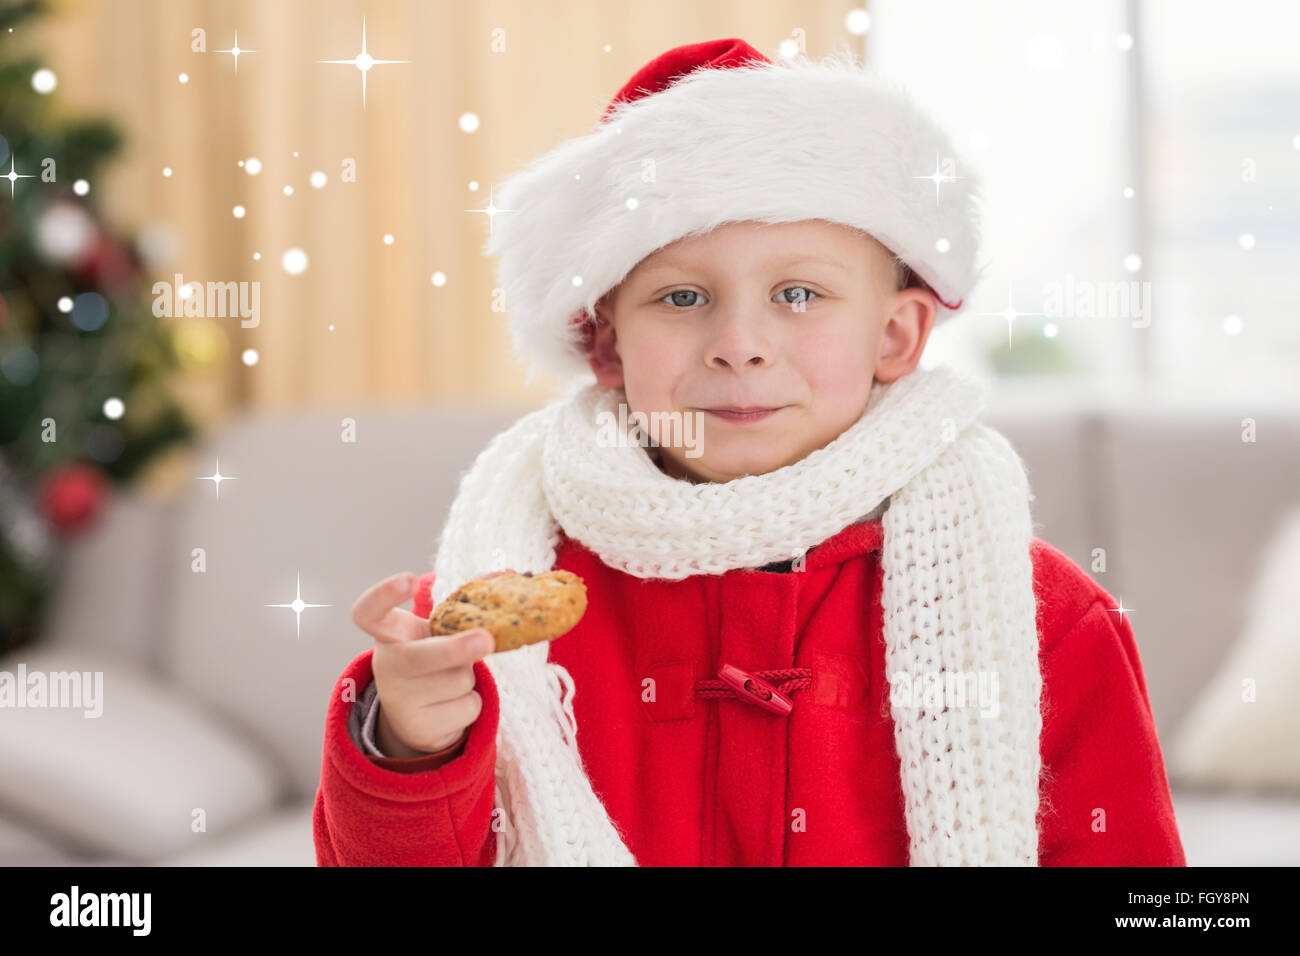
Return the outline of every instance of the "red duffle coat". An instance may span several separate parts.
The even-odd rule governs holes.
[[[572,674],[580,756],[595,791],[640,865],[907,865],[908,841],[885,663],[881,605],[881,520],[849,526],[807,553],[804,568],[790,572],[740,569],[674,581],[640,579],[610,568],[586,547],[562,534],[555,567],[580,574],[588,586],[589,608],[576,628],[550,644],[549,654]],[[1062,552],[1035,538],[1031,550],[1043,681],[1039,865],[1186,865],[1133,631],[1111,596]],[[349,736],[347,679],[358,692],[371,681],[371,648],[348,665],[329,703],[320,783],[313,815],[318,865],[491,865],[496,849],[492,820],[499,699],[491,674],[481,661],[474,665],[483,708],[462,744],[448,754],[406,760],[368,757]],[[783,689],[794,707],[785,715],[742,697],[718,679],[726,663]],[[422,576],[412,612],[429,617],[432,573]]]

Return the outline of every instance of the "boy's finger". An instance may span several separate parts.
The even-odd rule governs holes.
[[[398,606],[414,596],[417,579],[416,575],[404,572],[390,577],[376,584],[362,594],[353,607],[353,621],[358,627],[377,640],[385,642],[399,642],[419,639],[428,635],[427,623]]]
[[[410,676],[418,676],[450,668],[470,666],[476,661],[484,658],[494,650],[495,640],[491,634],[478,627],[451,635],[427,636],[423,639],[411,642],[405,650],[406,664]],[[482,637],[482,646],[476,647],[476,643]]]
[[[373,630],[366,630],[375,640],[384,643],[409,643],[429,637],[429,626],[427,621],[418,617],[405,608],[391,608],[380,620]]]

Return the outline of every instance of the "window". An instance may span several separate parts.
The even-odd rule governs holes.
[[[946,361],[988,375],[1108,390],[1157,387],[1173,393],[1299,394],[1300,362],[1300,55],[1295,52],[1300,6],[1256,1],[1228,8],[1197,2],[1098,0],[957,4],[932,0],[878,0],[870,5],[867,63],[909,86],[985,180],[984,239],[979,261],[990,266],[963,313],[934,331],[924,364]],[[1011,308],[1022,314],[1009,324],[1002,314]]]

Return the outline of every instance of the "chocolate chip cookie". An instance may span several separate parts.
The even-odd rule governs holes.
[[[429,622],[431,635],[446,635],[481,627],[495,636],[495,652],[507,651],[525,645],[556,638],[570,631],[585,613],[587,602],[585,582],[574,573],[562,569],[538,573],[500,572],[468,582],[451,594],[433,610]]]

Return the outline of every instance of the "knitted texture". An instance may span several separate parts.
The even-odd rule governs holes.
[[[906,675],[909,686],[996,675],[997,707],[954,704],[953,697],[890,698],[910,842],[910,865],[1036,865],[1041,682],[1030,550],[1032,536],[1027,475],[1018,456],[1002,435],[975,420],[987,401],[983,385],[943,365],[872,386],[863,416],[830,443],[780,470],[719,483],[694,483],[664,475],[634,438],[613,444],[602,438],[602,423],[617,419],[623,391],[585,383],[496,436],[464,475],[437,547],[432,598],[436,604],[468,580],[494,570],[545,571],[554,564],[560,527],[610,566],[637,577],[671,579],[755,567],[798,556],[889,501],[883,514],[882,595],[886,664],[892,685]],[[486,658],[500,695],[495,797],[499,824],[496,865],[636,865],[635,859],[591,787],[578,753],[573,680],[563,667],[547,660],[549,641]]]

